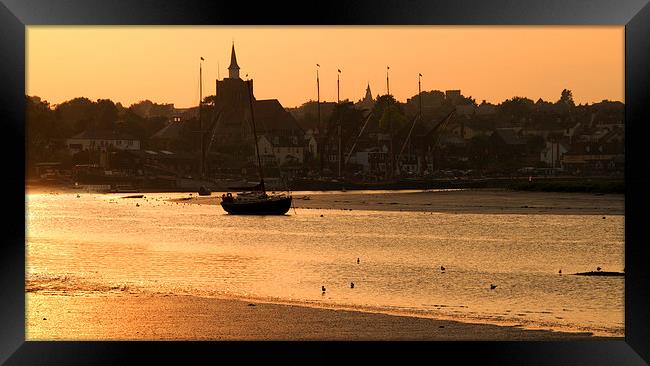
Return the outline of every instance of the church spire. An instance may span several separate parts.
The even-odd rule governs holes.
[[[366,93],[364,100],[368,100],[371,101],[373,100],[369,84],[369,81],[367,86]]]
[[[237,79],[241,78],[239,76],[239,71],[240,69],[237,63],[234,45],[234,42],[233,42],[231,54],[231,62],[229,68],[228,66],[229,74],[229,78]]]

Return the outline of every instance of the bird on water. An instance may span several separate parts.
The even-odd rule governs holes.
[[[350,285],[352,289],[353,289],[355,285],[354,286],[354,282],[351,282],[351,285]]]
[[[322,291],[324,294],[326,290],[324,286],[322,286]]]
[[[597,271],[601,271],[601,267],[597,267]]]
[[[561,274],[562,274],[562,270],[560,269],[558,273]]]
[[[443,266],[440,267],[441,271],[445,271],[447,269]]]
[[[491,290],[495,289],[497,286],[498,285],[491,284],[490,287]]]
[[[357,264],[361,263],[360,262],[360,258],[357,258]]]

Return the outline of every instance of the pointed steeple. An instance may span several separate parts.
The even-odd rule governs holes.
[[[233,42],[231,54],[231,62],[229,68],[228,66],[229,74],[229,78],[237,79],[241,78],[239,76],[239,71],[240,69],[237,63],[234,45],[234,42]]]
[[[368,83],[366,91],[366,96],[365,94],[364,100],[368,100],[371,101],[373,100],[372,95],[370,88],[369,83]]]

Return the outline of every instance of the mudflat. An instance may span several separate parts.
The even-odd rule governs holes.
[[[502,189],[465,189],[459,190],[392,191],[304,192],[293,192],[293,207],[305,209],[326,209],[404,211],[492,214],[567,214],[624,215],[624,194],[612,194],[533,192],[513,191]],[[189,199],[185,199],[183,203],[206,204],[218,205],[220,201],[220,195],[216,193],[209,197],[201,197],[195,196]]]
[[[589,333],[570,333],[541,330],[525,330],[518,327],[463,323],[452,321],[364,312],[245,301],[237,299],[224,299],[179,295],[149,294],[113,294],[63,295],[28,293],[26,315],[26,340],[35,340],[545,340],[608,339],[593,336]]]

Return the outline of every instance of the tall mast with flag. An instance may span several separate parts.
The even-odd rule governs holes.
[[[318,150],[320,165],[320,172],[322,176],[323,171],[323,167],[324,161],[323,152],[324,148],[323,143],[324,143],[323,130],[321,123],[320,116],[321,118],[320,109],[320,103],[319,80],[319,71],[320,65],[316,63],[317,69],[317,119],[320,143],[318,147],[319,151]]]
[[[387,73],[386,71],[387,79],[387,95],[390,95],[389,84],[389,73],[388,75],[389,66],[387,66]]]
[[[200,176],[203,180],[205,173],[205,165],[204,134],[204,130],[202,114],[202,61],[204,61],[204,57],[200,57],[200,74],[199,107],[199,112],[200,134],[201,160],[200,163]]]
[[[341,143],[342,136],[341,135],[342,130],[341,121],[341,117],[340,112],[341,114],[340,103],[340,76],[341,70],[337,69],[338,73],[337,74],[337,106],[339,110],[338,119],[338,156],[337,161],[338,159],[338,177],[341,177],[341,163],[342,158]]]
[[[419,110],[420,120],[422,117],[422,106],[421,87],[421,79],[422,75],[423,74],[419,73],[418,80],[418,94],[419,106]]]

